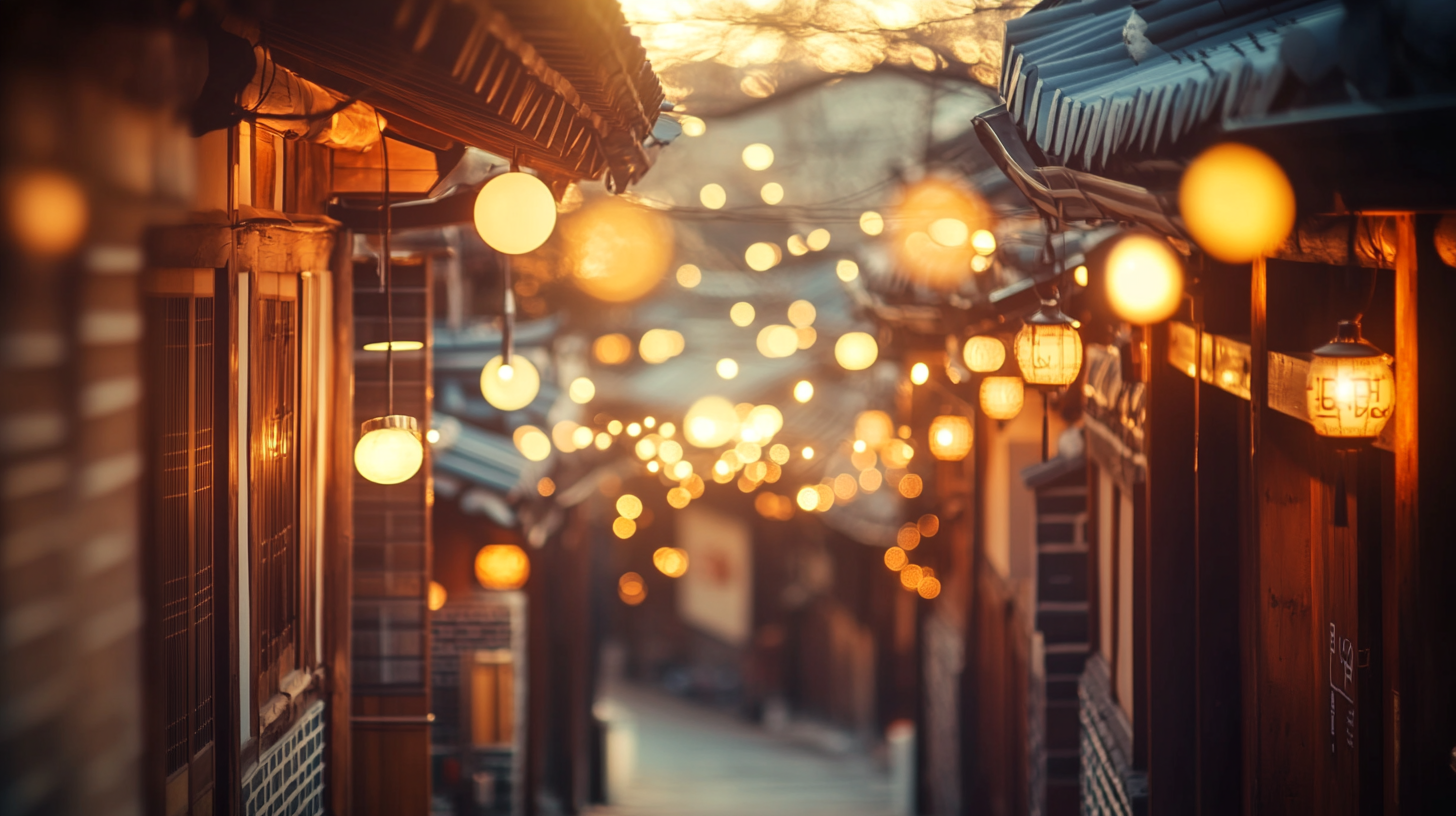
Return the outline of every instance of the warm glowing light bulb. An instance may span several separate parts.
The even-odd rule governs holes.
[[[1289,180],[1278,163],[1261,151],[1243,144],[1225,143],[1210,148],[1195,158],[1184,172],[1178,195],[1180,212],[1191,236],[1209,255],[1228,263],[1246,263],[1273,251],[1292,230],[1295,218],[1295,195]]]
[[[354,462],[360,475],[372,482],[389,485],[403,482],[414,476],[423,465],[424,451],[417,420],[411,416],[391,415],[370,420],[361,425],[361,435],[354,452]]]
[[[1081,368],[1083,353],[1082,342],[1073,321],[1053,306],[1047,306],[1027,318],[1013,341],[1015,356],[1025,382],[1034,385],[1068,385],[1075,380]]]
[[[742,153],[743,164],[751,170],[760,171],[768,169],[774,163],[774,152],[767,144],[755,143],[745,147]]]
[[[1315,350],[1309,366],[1306,383],[1307,414],[1316,432],[1321,436],[1356,439],[1378,437],[1393,413],[1396,394],[1393,373],[1385,355],[1361,337],[1359,324],[1352,321],[1341,321],[1335,340]]]
[[[800,403],[805,403],[812,399],[814,392],[814,388],[811,382],[807,380],[801,380],[796,383],[793,391],[793,395],[796,401]]]
[[[928,232],[932,240],[944,247],[959,247],[965,245],[971,238],[970,228],[962,220],[955,218],[942,218],[934,221],[930,224]],[[976,232],[978,236],[985,231],[981,230]]]
[[[994,254],[997,244],[994,234],[988,230],[982,229],[974,232],[971,236],[971,244],[973,249],[979,254],[984,256]]]
[[[806,460],[812,460],[816,454],[812,447],[807,446],[802,449],[801,454],[802,458]]]
[[[448,597],[448,593],[444,586],[435,581],[430,581],[428,588],[427,599],[427,606],[430,611],[438,611],[446,604]]]
[[[1080,288],[1088,286],[1089,277],[1088,268],[1084,265],[1078,265],[1073,272],[1074,280]]]
[[[555,199],[545,183],[533,175],[514,171],[495,176],[482,187],[475,200],[473,216],[477,232],[487,245],[499,252],[514,255],[528,253],[540,247],[551,235],[555,227],[557,214]]]
[[[855,261],[847,259],[841,259],[836,265],[836,275],[841,281],[848,282],[852,281],[858,278],[860,273],[859,266]]]
[[[700,200],[704,207],[715,210],[722,208],[726,203],[726,191],[722,186],[716,183],[709,183],[701,188],[699,195]]]
[[[916,385],[921,385],[927,383],[929,376],[929,368],[927,364],[923,362],[917,362],[911,367],[910,378],[911,382]]]
[[[1128,322],[1141,325],[1149,325],[1161,322],[1172,316],[1181,305],[1183,290],[1182,260],[1166,242],[1150,234],[1132,233],[1120,238],[1107,257],[1105,277],[1108,302],[1117,315]]]
[[[878,346],[874,337],[864,332],[850,332],[841,336],[836,343],[835,350],[836,361],[844,368],[853,371],[866,369],[876,361],[878,354]]]
[[[482,370],[480,381],[481,393],[491,405],[502,411],[514,411],[525,407],[533,401],[539,392],[540,380],[538,371],[529,360],[519,355],[513,355],[511,366],[504,365],[502,356],[497,356],[491,359]]]
[[[959,461],[965,458],[971,450],[973,439],[973,431],[970,421],[967,417],[958,415],[940,415],[932,420],[930,428],[930,452],[938,459],[946,461]]]
[[[723,358],[718,361],[716,365],[716,371],[719,376],[724,379],[733,379],[738,375],[739,367],[736,361],[730,358]]]
[[[867,211],[862,213],[859,219],[859,225],[864,233],[871,236],[876,236],[882,233],[884,228],[884,220],[880,213],[873,211]]]

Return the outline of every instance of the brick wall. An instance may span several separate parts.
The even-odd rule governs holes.
[[[320,700],[310,707],[295,725],[274,744],[243,777],[240,798],[245,816],[314,816],[325,812],[324,791],[324,768],[326,751],[324,723],[325,704]]]

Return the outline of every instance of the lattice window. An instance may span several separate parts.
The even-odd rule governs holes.
[[[252,433],[252,468],[254,588],[254,613],[259,661],[258,701],[265,702],[279,690],[279,681],[299,665],[300,556],[299,541],[298,361],[298,303],[294,298],[262,296],[255,302],[255,330],[252,357],[253,380]]]

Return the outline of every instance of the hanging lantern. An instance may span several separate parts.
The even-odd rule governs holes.
[[[365,421],[361,427],[361,434],[354,453],[354,462],[359,473],[370,481],[380,484],[390,485],[404,482],[416,474],[423,464],[424,452],[418,421],[415,417],[402,415],[390,415]]]
[[[931,423],[929,433],[930,451],[936,458],[945,461],[961,461],[971,452],[973,438],[973,431],[970,420],[966,416],[952,415],[942,415],[934,418]]]
[[[477,232],[485,243],[498,252],[511,255],[528,253],[540,247],[551,235],[555,227],[557,212],[554,198],[546,184],[533,175],[517,171],[494,176],[481,189],[474,204],[474,221]]]
[[[1150,325],[1164,321],[1176,312],[1182,301],[1184,282],[1181,260],[1165,240],[1146,233],[1130,233],[1119,239],[1107,257],[1105,278],[1108,303],[1119,317],[1133,324]]]
[[[1362,339],[1358,321],[1340,321],[1336,338],[1328,344],[1314,350],[1306,382],[1308,416],[1316,432],[1322,436],[1349,439],[1366,439],[1378,436],[1393,412],[1395,393],[1394,377],[1386,355]]]
[[[474,564],[475,576],[483,588],[490,590],[517,590],[524,585],[529,576],[530,566],[529,558],[522,548],[513,544],[494,544],[484,546],[477,554]]]
[[[980,406],[987,417],[998,420],[1007,420],[1015,418],[1022,409],[1024,402],[1024,383],[1018,376],[993,376],[983,379],[980,391]]]
[[[1070,318],[1053,305],[1047,305],[1028,318],[1014,340],[1015,355],[1025,383],[1035,385],[1064,386],[1073,382],[1079,373],[1082,360],[1082,345],[1080,337]]]
[[[963,358],[970,371],[980,373],[987,373],[997,371],[1004,365],[1006,354],[1005,347],[1002,341],[996,337],[986,336],[976,336],[968,339],[963,347]]]
[[[504,365],[503,357],[498,355],[488,362],[481,372],[480,385],[483,396],[494,407],[503,411],[514,411],[525,407],[533,401],[539,392],[540,382],[539,372],[527,358],[513,354],[510,366]]]
[[[850,332],[841,336],[836,343],[834,352],[836,360],[843,368],[853,371],[866,369],[876,361],[878,354],[878,346],[874,337],[864,332]]]

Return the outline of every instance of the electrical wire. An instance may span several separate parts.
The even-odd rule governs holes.
[[[392,294],[391,247],[392,215],[390,204],[390,173],[387,141],[377,109],[375,109],[375,118],[381,139],[383,170],[382,190],[383,196],[384,228],[382,239],[382,283],[386,304],[386,321],[387,339],[386,358],[387,380],[387,415],[394,415],[394,377],[393,360],[394,344]]]

